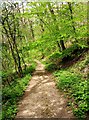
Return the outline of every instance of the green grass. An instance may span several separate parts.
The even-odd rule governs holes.
[[[89,81],[89,80],[84,80],[82,77],[82,75],[76,74],[67,70],[61,70],[56,72],[55,71],[54,76],[58,77],[57,78],[57,87],[62,90],[66,92],[67,96],[70,96],[71,103],[70,101],[71,106],[73,109],[74,114],[79,118],[83,118],[85,117],[85,113],[89,110],[89,106],[88,102],[89,98],[89,91],[87,86]]]

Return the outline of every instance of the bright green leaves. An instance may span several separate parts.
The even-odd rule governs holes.
[[[21,79],[16,79],[11,86],[7,86],[3,88],[3,104],[2,108],[3,106],[2,116],[2,120],[9,119],[14,119],[15,116],[17,111],[17,103],[18,99],[22,96],[24,91],[26,88],[26,86],[31,78],[31,75],[29,74],[27,75]]]
[[[88,83],[89,81],[83,79],[82,76],[75,73],[71,72],[67,70],[61,70],[54,73],[54,74],[57,78],[57,84],[58,88],[63,90],[67,92],[71,98],[74,97],[75,102],[73,101],[72,100],[73,104],[73,109],[74,113],[78,118],[82,118],[85,117],[85,111],[86,113],[89,109],[89,105],[88,100],[89,100],[88,93],[89,95]],[[76,105],[77,103],[77,107],[76,109]]]
[[[71,87],[73,87],[71,86],[77,82],[75,81],[79,81],[80,79],[80,77],[74,76],[76,75],[67,71],[61,71],[57,73],[56,71],[54,75],[58,77],[59,80],[58,85],[59,87],[63,89],[67,89]]]

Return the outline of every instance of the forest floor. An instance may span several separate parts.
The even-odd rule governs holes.
[[[33,74],[32,78],[28,85],[26,90],[18,105],[18,112],[16,116],[16,119],[21,118],[74,118],[74,116],[71,109],[67,106],[67,98],[64,97],[63,93],[58,90],[55,83],[54,78],[51,73],[49,73],[46,71],[45,70],[44,65],[42,64],[38,61],[36,61],[38,65],[37,66],[36,70]]]

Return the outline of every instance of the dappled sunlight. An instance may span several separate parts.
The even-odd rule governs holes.
[[[89,20],[88,22],[89,16],[89,2],[83,2],[85,3],[74,1],[76,2],[68,2],[69,0],[65,2],[57,2],[57,0],[53,2],[44,2],[32,0],[34,2],[26,2],[29,0],[3,0],[0,10],[1,12],[0,20],[1,36],[2,39],[0,43],[1,66],[0,73],[0,77],[2,78],[1,83],[2,99],[0,99],[0,103],[2,102],[2,120],[24,119],[35,118],[80,118],[85,118],[89,113],[88,95],[88,89],[87,85],[89,84],[89,31]]]
[[[66,106],[66,101],[68,100],[65,100],[63,95],[60,94],[55,85],[55,83],[53,79],[53,76],[51,74],[47,75],[43,74],[43,73],[41,74],[42,71],[47,72],[44,69],[44,67],[39,61],[38,64],[36,71],[35,71],[31,80],[29,84],[21,101],[19,102],[18,109],[19,110],[17,114],[16,118],[23,117],[21,118],[27,117],[40,118],[45,117],[47,118],[52,117],[69,118],[74,117],[72,112],[69,112],[69,111]],[[38,75],[36,74],[35,76],[35,73],[38,73]],[[39,74],[40,71],[40,76]]]

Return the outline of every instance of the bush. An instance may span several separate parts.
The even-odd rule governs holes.
[[[28,70],[23,70],[24,77],[23,78],[19,78],[13,79],[10,83],[10,85],[7,84],[3,87],[2,92],[3,96],[2,107],[2,120],[7,120],[11,119],[10,120],[14,119],[15,115],[17,111],[17,103],[19,99],[23,94],[30,79],[31,79],[31,75],[35,69],[36,65],[34,62],[32,65],[29,65],[31,66],[26,69]],[[3,74],[3,78],[6,78],[6,74]],[[14,73],[13,74],[14,76]]]
[[[73,44],[75,45],[72,45],[68,48],[63,51],[60,57],[61,58],[63,63],[68,61],[72,60],[80,55],[83,50],[84,49],[80,48],[82,47],[77,44]]]
[[[25,68],[27,69],[23,71],[23,75],[24,73],[25,75],[29,73],[31,74],[35,71],[36,65],[37,64],[33,64],[31,65],[27,68]]]
[[[88,65],[89,63],[89,55],[86,59],[85,64],[86,65]]]
[[[49,59],[52,63],[54,61],[55,63],[57,59],[58,61],[61,55],[61,53],[60,52],[56,52],[54,53],[49,56]]]
[[[17,107],[15,103],[12,103],[12,105],[9,101],[7,104],[2,107],[4,107],[3,111],[4,110],[2,113],[2,120],[13,120],[13,118],[14,118],[17,111]]]
[[[61,52],[56,52],[52,54],[48,57],[48,61],[49,63],[53,63],[59,66],[59,68],[61,64],[65,62],[67,62],[73,59],[77,56],[80,55],[80,54],[82,51],[81,45],[80,47],[78,44],[75,44],[66,49]]]
[[[45,67],[46,70],[51,72],[56,70],[57,69],[57,65],[53,63],[49,63],[51,64],[47,64]]]
[[[89,91],[87,86],[89,81],[87,81],[83,79],[82,80],[82,76],[76,74],[65,70],[60,70],[62,71],[55,72],[54,74],[57,78],[57,84],[58,88],[63,90],[68,92],[66,93],[70,95],[69,96],[74,98],[75,101],[73,102],[75,102],[73,108],[74,113],[77,117],[81,118],[85,117],[85,113],[89,110],[89,105],[88,103],[89,97],[88,95]],[[75,107],[77,104],[77,108]]]
[[[61,53],[60,52],[56,52],[52,54],[48,57],[49,61],[50,62],[51,62],[57,65],[60,63],[61,59]]]
[[[68,48],[63,51],[62,54],[62,58],[69,56],[72,56],[70,55],[75,54],[80,51],[78,50],[81,50],[81,47],[77,44],[73,44],[75,45],[72,45]]]

